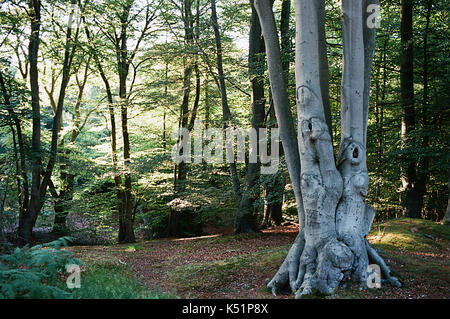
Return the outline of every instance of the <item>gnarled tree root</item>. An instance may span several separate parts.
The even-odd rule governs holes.
[[[402,285],[400,282],[396,277],[392,276],[391,272],[389,268],[386,264],[384,260],[370,244],[367,240],[365,242],[367,251],[369,258],[370,261],[374,263],[379,265],[383,276],[385,277],[384,282],[391,285],[395,287],[401,287]]]
[[[270,280],[266,280],[267,286],[275,297],[278,293],[294,293],[296,298],[300,298],[316,294],[320,294],[331,295],[343,280],[350,278],[355,271],[353,262],[354,258],[352,251],[341,241],[334,239],[327,241],[323,246],[318,249],[305,246],[304,234],[301,230],[290,249],[287,256],[275,276]],[[401,283],[396,277],[392,276],[390,269],[369,242],[365,238],[365,248],[370,261],[371,262],[379,265],[384,278],[382,282],[397,287],[402,287]],[[362,279],[360,275],[352,278]],[[363,281],[362,284],[365,285],[368,283]],[[365,279],[368,276],[361,276]]]

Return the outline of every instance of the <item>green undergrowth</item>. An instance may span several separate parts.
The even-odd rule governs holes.
[[[72,239],[68,236],[46,244],[29,247],[17,248],[8,253],[0,255],[0,299],[136,299],[151,299],[176,298],[176,296],[149,289],[132,274],[131,270],[124,265],[112,262],[108,256],[103,254],[92,254],[81,259],[75,258],[73,252],[65,247]],[[79,287],[69,289],[66,281],[77,285],[77,273],[79,278]],[[126,248],[131,251],[142,249],[140,245],[136,244]],[[70,266],[77,271],[69,273]]]
[[[73,289],[72,298],[83,299],[162,299],[175,298],[175,296],[166,293],[150,290],[136,278],[132,275],[129,269],[125,266],[112,263],[91,263],[86,266],[86,270],[81,273],[81,287]]]
[[[279,268],[288,252],[291,242],[278,247],[258,247],[250,253],[243,252],[243,248],[252,243],[252,239],[263,238],[269,240],[272,235],[256,233],[252,234],[231,235],[202,238],[183,239],[175,246],[172,254],[159,265],[167,269],[168,286],[179,296],[185,298],[223,294],[231,296],[243,296],[255,298],[272,298],[271,293],[265,289],[264,279],[272,277]],[[448,260],[445,256],[450,244],[450,226],[423,220],[402,218],[374,224],[368,239],[379,252],[393,272],[403,284],[403,288],[387,289],[360,289],[359,284],[351,283],[344,287],[339,287],[334,295],[326,298],[386,298],[386,293],[397,294],[413,294],[417,290],[429,289],[425,294],[431,294],[432,287],[447,287],[450,281]],[[87,258],[88,264],[82,275],[86,287],[74,295],[83,298],[161,298],[172,296],[150,292],[131,275],[131,270],[122,265],[105,265],[105,259],[96,254],[91,248],[90,252],[93,259]],[[157,249],[151,247],[160,240],[154,240],[138,244],[118,245],[110,247],[98,247],[105,257],[118,252],[128,254],[142,254],[142,258]],[[178,261],[181,255],[195,251],[201,251],[207,248],[218,247],[229,253],[219,260],[206,259],[181,265]],[[98,286],[104,292],[95,292]],[[117,290],[113,287],[123,287]]]

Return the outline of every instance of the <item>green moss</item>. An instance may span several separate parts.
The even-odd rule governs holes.
[[[286,255],[289,249],[289,244],[283,247],[260,249],[258,252],[244,255],[235,256],[225,259],[217,261],[192,264],[180,266],[176,267],[169,276],[174,285],[182,289],[196,289],[200,288],[212,291],[222,291],[226,285],[236,282],[238,276],[240,276],[242,271],[248,270],[267,271],[267,269],[272,269],[276,270],[282,262]]]
[[[369,241],[377,247],[386,250],[423,251],[433,251],[440,250],[448,246],[450,239],[450,226],[440,224],[426,220],[403,218],[402,219],[392,220],[372,225],[372,230],[368,237]]]

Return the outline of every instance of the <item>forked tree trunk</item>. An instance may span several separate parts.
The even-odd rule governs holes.
[[[30,200],[27,210],[22,210],[19,217],[18,236],[20,245],[24,244],[31,243],[32,231],[44,202],[45,196],[56,161],[58,146],[58,140],[66,90],[71,76],[70,71],[76,48],[75,43],[78,36],[79,28],[76,29],[75,35],[72,35],[72,21],[74,18],[74,10],[70,10],[64,52],[64,57],[60,91],[57,105],[53,119],[53,123],[50,152],[46,168],[44,169],[42,163],[40,134],[40,110],[38,74],[38,55],[40,39],[39,35],[41,22],[41,1],[35,0],[30,0],[29,4],[31,24],[31,30],[28,55],[30,63],[30,84],[32,111],[33,115],[32,150],[32,174]]]
[[[264,34],[269,67],[269,77],[282,141],[298,208],[300,224],[299,234],[275,277],[267,283],[274,294],[288,287],[299,297],[316,293],[331,294],[342,281],[351,279],[365,284],[369,259],[379,264],[386,279],[392,284],[399,286],[398,280],[391,276],[387,266],[366,240],[374,215],[374,210],[365,204],[368,184],[365,143],[370,76],[375,32],[366,28],[366,5],[376,1],[361,1],[343,0],[342,7],[344,69],[342,82],[341,131],[342,138],[337,166],[335,160],[327,113],[328,98],[323,78],[328,73],[324,70],[326,49],[323,45],[324,33],[324,1],[295,0],[297,38],[295,67],[297,92],[298,140],[293,134],[285,83],[281,73],[280,49],[274,19],[269,0],[255,0],[255,6],[258,11]]]

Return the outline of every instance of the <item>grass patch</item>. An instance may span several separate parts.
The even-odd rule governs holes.
[[[368,237],[369,241],[377,247],[382,249],[391,251],[395,250],[414,251],[437,251],[449,246],[450,237],[450,226],[439,224],[431,221],[418,219],[401,218],[401,219],[387,221],[382,223],[374,224],[371,232]]]
[[[125,266],[109,263],[92,263],[87,265],[85,270],[81,274],[81,288],[72,290],[72,298],[79,299],[165,299],[176,298],[175,296],[157,291],[150,290],[143,284],[130,274],[129,270]]]
[[[290,245],[274,248],[261,248],[258,252],[236,256],[221,260],[212,262],[207,262],[177,266],[169,276],[169,280],[171,280],[178,289],[185,290],[194,290],[199,289],[211,291],[222,291],[230,289],[227,285],[235,283],[245,270],[252,271],[256,270],[260,272],[275,271],[283,261],[288,252]]]
[[[135,243],[137,244],[133,244],[126,246],[125,251],[129,252],[133,252],[144,249],[142,245]]]
[[[362,288],[360,284],[353,282],[349,282],[345,287],[339,286],[335,291],[333,295],[325,297],[328,299],[357,299],[374,298],[378,297],[382,295],[382,289],[374,289]]]

